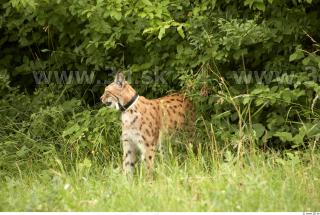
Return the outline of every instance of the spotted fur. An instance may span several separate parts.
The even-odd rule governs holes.
[[[174,94],[156,99],[149,100],[142,96],[138,96],[134,101],[131,99],[135,97],[136,92],[129,83],[125,81],[124,75],[122,73],[118,73],[115,78],[114,82],[105,87],[104,93],[101,97],[101,101],[108,106],[115,109],[120,110],[129,103],[130,105],[125,110],[123,109],[121,118],[122,122],[122,138],[121,136],[123,147],[123,166],[125,173],[133,174],[136,161],[137,150],[140,150],[144,162],[149,172],[152,168],[155,156],[156,148],[160,143],[162,136],[188,125],[190,126],[193,122],[194,114],[191,102],[186,99],[184,95],[180,94]]]

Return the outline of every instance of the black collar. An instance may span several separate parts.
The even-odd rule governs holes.
[[[118,100],[118,103],[119,107],[122,112],[126,111],[131,105],[135,102],[139,95],[136,93],[130,100],[127,104],[123,105],[122,106]]]

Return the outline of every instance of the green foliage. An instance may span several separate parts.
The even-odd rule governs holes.
[[[45,162],[49,157],[59,157],[63,160],[67,160],[72,163],[84,158],[89,157],[100,163],[111,160],[118,156],[120,149],[120,144],[113,144],[118,142],[120,129],[119,126],[118,114],[105,108],[91,108],[86,105],[79,99],[58,99],[60,95],[49,87],[39,87],[30,97],[19,93],[18,89],[10,86],[8,79],[8,75],[3,75],[0,80],[4,83],[1,93],[5,95],[1,101],[0,123],[1,127],[0,148],[0,162],[1,176],[20,171],[20,169],[31,168],[40,164],[47,166],[52,164]]]
[[[71,119],[67,124],[66,128],[63,130],[62,135],[64,142],[65,154],[70,153],[71,156],[73,156],[74,152],[77,159],[83,159],[83,153],[87,156],[94,157],[98,161],[104,161],[113,159],[119,157],[120,151],[120,144],[114,144],[119,141],[120,137],[120,123],[116,113],[106,108],[102,108],[99,110],[85,110],[81,112],[74,114]],[[73,150],[69,151],[71,147]]]

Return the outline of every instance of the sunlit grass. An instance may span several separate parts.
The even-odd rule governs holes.
[[[198,156],[188,155],[182,160],[173,155],[164,155],[163,159],[158,155],[153,179],[147,179],[139,169],[132,180],[128,180],[121,172],[120,163],[108,164],[104,166],[98,166],[93,162],[86,160],[82,161],[69,170],[65,170],[63,162],[55,168],[44,170],[31,170],[27,172],[22,172],[20,176],[4,178],[0,184],[0,211],[316,211],[320,209],[320,178],[319,155],[311,155],[307,152],[298,154],[290,153],[283,157],[273,153],[261,153],[257,155],[246,155],[242,161],[238,161],[231,156],[226,160],[208,162],[209,158],[204,159]]]

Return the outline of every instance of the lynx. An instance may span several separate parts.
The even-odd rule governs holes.
[[[156,149],[160,143],[163,135],[170,133],[182,128],[186,125],[191,125],[193,121],[194,115],[193,108],[191,102],[185,98],[185,96],[181,94],[174,94],[155,99],[149,100],[142,96],[139,96],[132,86],[126,81],[124,76],[122,73],[118,73],[115,77],[114,82],[105,87],[105,90],[100,99],[107,106],[121,111],[122,128],[123,160],[123,168],[125,173],[132,175],[134,172],[138,150],[140,150],[142,159],[145,163],[148,173],[152,170]]]

